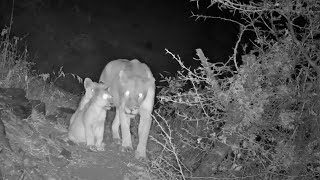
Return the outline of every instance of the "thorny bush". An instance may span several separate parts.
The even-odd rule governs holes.
[[[170,55],[180,64],[181,68],[176,77],[172,78],[167,77],[163,78],[167,85],[162,87],[157,98],[161,104],[155,113],[154,119],[156,131],[151,137],[159,146],[159,150],[153,155],[151,170],[157,173],[159,178],[166,179],[186,179],[190,177],[200,177],[244,179],[307,179],[318,178],[320,169],[319,158],[319,121],[320,105],[319,98],[320,74],[319,59],[320,49],[319,36],[320,14],[316,11],[320,6],[317,1],[287,1],[283,0],[276,2],[265,1],[257,3],[243,4],[238,1],[226,0],[211,1],[212,5],[218,4],[221,9],[233,11],[241,15],[241,19],[237,21],[240,26],[239,40],[235,46],[235,52],[227,63],[210,63],[201,50],[197,49],[198,60],[202,63],[200,67],[193,69],[187,68],[179,57],[167,50]],[[253,33],[256,37],[251,50],[245,49],[246,45],[240,43],[244,33]],[[241,62],[237,59],[237,51],[242,44],[246,55],[242,55]],[[211,18],[201,15],[193,15],[198,18]]]

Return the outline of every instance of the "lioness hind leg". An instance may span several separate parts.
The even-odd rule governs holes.
[[[152,121],[150,113],[142,112],[140,112],[140,121],[138,131],[139,138],[139,142],[137,148],[135,152],[135,158],[139,159],[143,159],[146,158],[146,150],[147,142],[151,125]]]
[[[133,150],[131,138],[130,127],[130,116],[126,115],[123,110],[118,111],[120,112],[122,111],[124,112],[120,113],[120,123],[121,127],[122,141],[122,151],[128,152],[126,151],[131,151]]]
[[[119,144],[120,146],[121,142],[120,136],[119,134],[120,120],[120,116],[118,108],[116,110],[116,114],[114,119],[112,123],[112,135],[114,143]]]

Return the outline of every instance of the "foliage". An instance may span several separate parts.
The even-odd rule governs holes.
[[[27,88],[28,84],[30,80],[29,76],[31,75],[31,67],[33,63],[27,61],[28,56],[26,48],[23,52],[19,52],[18,42],[21,40],[17,37],[10,38],[10,28],[4,28],[2,30],[0,42],[0,65],[1,67],[0,72],[1,77],[0,82],[3,87],[16,87]]]
[[[240,19],[228,19],[240,26],[239,38],[235,45],[234,52],[227,63],[210,63],[201,50],[197,49],[197,60],[201,62],[201,66],[194,69],[186,68],[180,58],[167,50],[170,55],[180,64],[181,68],[176,77],[167,77],[163,79],[168,85],[161,88],[158,98],[160,104],[154,119],[157,133],[152,134],[152,140],[159,144],[159,149],[152,160],[152,171],[156,172],[161,179],[186,179],[190,177],[209,177],[213,179],[231,178],[236,179],[310,179],[319,177],[319,115],[320,111],[319,96],[320,75],[319,58],[319,30],[320,20],[319,16],[320,4],[316,0],[304,1],[300,0],[294,1],[281,0],[276,2],[269,1],[251,2],[246,4],[235,0],[212,0],[210,6],[217,6],[224,11],[228,11],[239,15]],[[255,40],[250,44],[242,44],[242,38],[248,34],[253,34]],[[229,20],[224,18],[192,14],[197,18]],[[241,62],[238,58],[240,47],[246,53],[241,56]]]
[[[79,99],[78,95],[75,95],[65,91],[55,86],[56,81],[61,78],[63,78],[67,75],[77,79],[78,83],[82,83],[82,78],[72,73],[64,73],[62,66],[58,72],[53,72],[52,75],[48,73],[39,74],[35,71],[33,67],[34,63],[29,59],[27,49],[22,50],[18,45],[21,40],[17,37],[10,38],[10,27],[3,29],[0,38],[0,88],[20,88],[26,90],[26,98],[34,100],[40,100],[46,104],[46,113],[51,114],[55,112],[58,107],[63,107],[76,108],[77,103]]]

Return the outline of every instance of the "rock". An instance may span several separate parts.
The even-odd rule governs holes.
[[[73,94],[80,94],[84,89],[83,90],[83,85],[80,83],[79,82],[77,78],[72,75],[68,74],[64,76],[66,77],[61,77],[56,79],[54,83],[54,85],[60,88]]]
[[[6,133],[4,124],[2,120],[2,114],[0,110],[0,149],[1,153],[4,149],[6,150],[13,151],[11,146],[9,142],[9,140],[6,136]]]
[[[30,105],[28,106],[27,104],[26,106],[22,104],[11,104],[10,107],[11,107],[13,111],[13,115],[14,114],[22,119],[24,119],[28,118],[31,114],[31,110],[32,110]]]
[[[15,115],[23,119],[28,118],[26,117],[30,116],[32,109],[32,107],[29,101],[25,96],[26,94],[24,90],[23,89],[15,88],[0,88],[0,101],[4,102],[6,106],[10,108]]]
[[[70,140],[67,140],[67,143],[71,146],[76,146],[77,144]]]
[[[61,113],[59,114],[72,114],[76,111],[70,108],[59,107],[57,110],[59,112]]]
[[[59,153],[59,151],[56,147],[49,145],[47,147],[49,151],[49,152],[51,155],[55,155]]]
[[[54,115],[47,115],[45,118],[47,121],[52,123],[57,124],[57,117]]]
[[[32,136],[36,131],[33,126],[32,126],[28,123],[24,121],[23,121],[21,125],[21,129],[23,133],[29,136]]]
[[[62,157],[61,158],[59,157],[53,156],[55,155],[50,155],[50,156],[46,158],[48,162],[52,163],[53,165],[60,168],[64,167],[69,164],[69,161],[65,159]]]
[[[58,123],[63,124],[69,126],[71,117],[75,111],[76,110],[70,109],[72,108],[67,108],[59,107],[57,110]]]
[[[44,115],[46,114],[46,110],[45,103],[44,103],[39,100],[30,100],[30,102],[32,109],[35,109],[38,113],[42,113]]]
[[[3,109],[4,110],[9,111],[17,117],[18,117],[17,120],[24,119],[28,118],[31,114],[33,107],[37,112],[41,113],[45,113],[45,104],[43,103],[39,100],[33,100],[29,101],[26,97],[26,93],[23,89],[17,88],[0,88],[0,110]],[[3,119],[5,116],[2,115],[1,111],[0,112],[0,151],[5,150],[3,149],[7,150],[12,151],[9,141],[6,136],[5,126],[3,120],[7,123],[13,123],[13,125],[17,125],[20,124],[23,131],[25,133],[28,135],[33,135],[35,131],[31,126],[23,121],[20,121],[12,122],[12,119]]]
[[[63,149],[60,154],[62,156],[69,160],[72,160],[71,152],[63,148]]]
[[[6,94],[6,96],[12,97],[14,99],[23,99],[27,100],[25,96],[26,96],[26,92],[23,89],[19,88],[0,88],[0,93],[2,94]]]

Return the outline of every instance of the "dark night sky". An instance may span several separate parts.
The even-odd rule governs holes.
[[[90,77],[96,80],[107,62],[114,59],[125,58],[131,59],[137,58],[147,63],[151,68],[155,76],[164,71],[174,74],[177,69],[177,64],[170,56],[165,54],[165,48],[180,55],[186,64],[194,66],[198,63],[191,59],[195,56],[195,48],[202,48],[211,61],[226,61],[231,54],[238,30],[236,25],[218,20],[195,21],[194,17],[190,18],[191,12],[227,17],[229,12],[222,12],[215,7],[207,9],[205,4],[201,4],[199,11],[196,7],[196,3],[191,3],[187,0],[152,0],[127,1],[123,0],[59,0],[43,1],[48,3],[36,4],[29,0],[16,0],[12,33],[20,37],[25,37],[24,42],[28,47],[32,61],[35,61],[40,72],[50,72],[64,65],[64,71],[74,73],[84,77]],[[5,4],[8,0],[3,0],[0,10],[3,14],[10,11],[10,4]],[[210,2],[204,0],[200,2]]]

